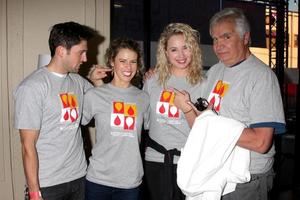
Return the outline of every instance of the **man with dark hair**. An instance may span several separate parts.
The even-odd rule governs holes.
[[[49,40],[49,45],[52,57],[50,63],[46,66],[39,68],[23,80],[17,88],[14,94],[15,102],[15,128],[19,129],[21,139],[23,163],[29,194],[30,200],[39,200],[43,199],[52,200],[84,200],[84,195],[85,181],[84,177],[86,173],[86,160],[84,152],[80,126],[80,122],[82,111],[83,95],[92,85],[86,80],[77,74],[81,64],[87,61],[87,42],[96,32],[92,29],[74,22],[67,22],[54,25],[51,30]],[[100,78],[104,77],[94,69],[93,77]]]

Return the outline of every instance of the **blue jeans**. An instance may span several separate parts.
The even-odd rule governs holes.
[[[131,189],[124,189],[106,186],[94,183],[87,180],[86,181],[86,185],[85,196],[86,200],[138,200],[139,198],[139,194],[140,188],[138,187]]]
[[[85,182],[85,177],[81,177],[83,178],[76,179],[76,180],[61,184],[48,187],[44,187],[39,190],[41,190],[41,194],[44,200],[84,200]]]

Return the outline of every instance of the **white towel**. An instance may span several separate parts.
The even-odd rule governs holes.
[[[209,110],[204,112],[196,118],[186,143],[181,152],[181,156],[179,159],[177,169],[177,181],[178,185],[186,196],[188,200],[219,200],[221,196],[234,191],[237,183],[242,183],[250,181],[250,174],[249,170],[250,158],[250,151],[235,145],[245,127],[245,125],[235,120],[216,115],[214,112]]]

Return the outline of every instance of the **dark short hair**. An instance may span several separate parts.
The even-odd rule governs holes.
[[[70,22],[59,23],[52,26],[50,33],[49,39],[48,41],[51,54],[52,58],[53,57],[55,53],[55,49],[59,46],[63,46],[64,47],[68,50],[73,46],[79,44],[82,40],[86,40],[87,41],[93,37],[96,33],[96,31],[89,27],[75,22],[70,21]]]
[[[140,47],[140,45],[134,40],[126,38],[117,38],[112,41],[111,42],[107,50],[106,51],[105,58],[105,62],[108,67],[112,67],[110,64],[111,61],[113,61],[121,49],[128,49],[134,51],[137,55],[137,68],[140,69],[142,68],[142,55]]]

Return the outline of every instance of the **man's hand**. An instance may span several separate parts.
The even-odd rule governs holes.
[[[111,68],[105,67],[104,66],[94,65],[90,70],[87,77],[88,77],[89,80],[92,81],[92,82],[96,87],[102,85],[103,83],[102,79],[106,77],[108,72],[111,72],[112,70]]]

